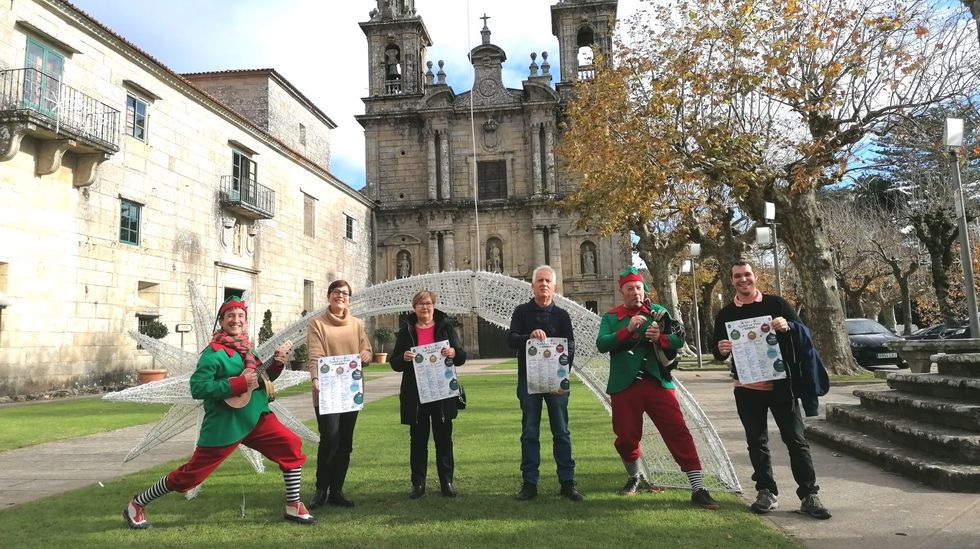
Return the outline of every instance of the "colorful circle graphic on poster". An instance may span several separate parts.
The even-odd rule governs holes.
[[[352,392],[356,392],[360,390],[360,384],[358,383],[352,383],[350,386],[350,391]]]
[[[446,379],[450,379],[454,377],[454,373],[452,369],[448,368],[444,370],[444,375]]]
[[[325,373],[329,372],[330,368],[328,365],[325,364],[320,367],[320,372]]]
[[[752,331],[751,331],[747,334],[747,338],[751,341],[755,340],[757,336],[756,332]]]
[[[453,359],[447,357],[445,360],[445,366],[448,367],[452,367],[454,364]]]
[[[431,355],[429,358],[430,363],[436,363],[438,359],[436,355]]]
[[[769,332],[771,328],[770,324],[764,323],[760,328],[760,329],[763,333],[767,333]]]
[[[552,354],[550,350],[545,350],[543,353],[543,357],[546,359],[550,358],[552,355]]]
[[[457,379],[456,378],[452,378],[449,382],[449,386],[451,390],[456,390],[459,388],[459,384]]]
[[[560,388],[563,390],[568,390],[570,386],[569,380],[566,378],[561,380],[560,384]]]
[[[344,373],[344,369],[342,366],[338,366],[335,372],[337,375],[341,375]]]
[[[564,345],[558,344],[556,347],[556,351],[559,353],[563,353],[565,349],[564,350]]]
[[[768,357],[771,358],[775,358],[779,355],[776,349],[772,347],[769,347],[766,352]]]
[[[364,400],[364,394],[359,392],[353,396],[353,402],[358,405],[359,405],[363,404]]]
[[[775,333],[771,333],[766,336],[766,342],[770,345],[776,345],[778,341],[777,342],[777,337]]]
[[[773,369],[778,372],[782,372],[785,371],[785,364],[783,360],[779,359],[777,359],[777,360],[773,362]]]
[[[566,378],[567,376],[567,371],[563,368],[558,368],[556,372],[556,375],[561,378]]]
[[[558,360],[561,365],[567,365],[569,361],[568,359],[568,355],[564,354],[563,354],[561,355],[560,355]]]
[[[737,330],[733,330],[730,334],[731,339],[733,340],[737,340],[741,338],[741,333]]]
[[[414,358],[414,360],[415,362],[420,364],[424,361],[424,357],[420,354],[416,354]]]
[[[351,375],[353,380],[359,380],[363,377],[363,373],[360,369],[353,371]]]
[[[537,350],[536,347],[532,346],[527,349],[527,354],[531,356],[535,356],[537,354]]]
[[[358,364],[356,361],[351,361],[348,365],[349,368],[352,369],[352,370],[357,368]]]

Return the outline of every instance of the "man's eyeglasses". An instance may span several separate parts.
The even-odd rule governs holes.
[[[336,289],[335,289],[330,291],[331,296],[332,295],[338,295],[340,296],[349,298],[352,294],[349,292],[344,290]]]
[[[416,304],[416,306],[429,307],[433,307],[435,303],[431,302],[420,302]]]

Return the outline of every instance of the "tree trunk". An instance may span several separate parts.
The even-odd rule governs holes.
[[[650,296],[651,300],[667,309],[673,318],[681,318],[679,309],[676,282],[677,276],[674,270],[672,257],[659,257],[660,254],[654,255],[648,251],[643,258],[651,275],[654,294]]]
[[[889,304],[881,309],[878,316],[881,324],[882,324],[890,330],[897,331],[896,328],[897,323],[894,306],[893,304]]]
[[[791,252],[790,257],[800,277],[804,291],[804,297],[814,341],[828,370],[837,374],[851,374],[861,371],[854,360],[844,326],[844,313],[839,300],[839,293],[830,255],[831,245],[820,225],[820,216],[816,206],[816,198],[813,189],[782,196],[781,202],[782,224],[784,228],[780,233],[781,239]]]

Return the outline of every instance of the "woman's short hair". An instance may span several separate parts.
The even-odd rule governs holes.
[[[435,293],[431,291],[427,290],[421,290],[414,295],[412,299],[412,307],[414,308],[424,298],[428,297],[432,302],[434,306],[437,301],[437,297]]]
[[[350,285],[347,281],[342,279],[338,279],[330,283],[328,290],[328,294],[334,290],[338,288],[345,287],[348,292],[352,294],[352,289]]]

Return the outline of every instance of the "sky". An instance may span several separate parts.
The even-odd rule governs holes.
[[[169,0],[165,2],[134,2],[130,0],[70,0],[74,5],[178,73],[241,69],[274,68],[339,125],[331,134],[331,172],[353,188],[363,187],[365,175],[363,131],[353,116],[364,112],[362,98],[367,95],[367,43],[358,23],[369,20],[368,13],[378,4],[373,0]],[[558,0],[416,0],[416,12],[421,15],[433,42],[427,56],[432,61],[444,60],[448,83],[457,94],[472,87],[472,71],[466,55],[480,41],[481,15],[488,14],[491,42],[503,48],[507,55],[503,75],[506,86],[517,89],[528,75],[529,53],[548,51],[552,74],[559,74],[556,38],[551,33],[550,6]],[[620,0],[618,15],[621,20],[636,12],[645,0]]]

